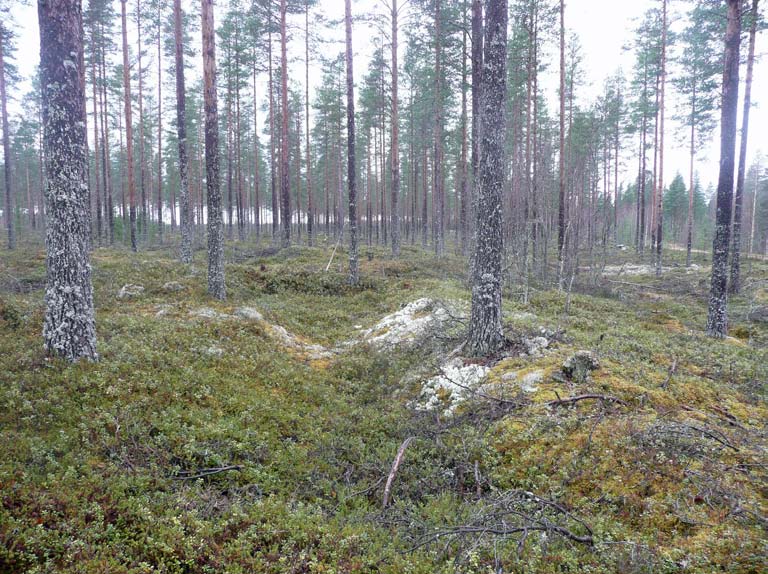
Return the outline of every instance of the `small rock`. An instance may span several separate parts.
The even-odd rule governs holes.
[[[510,315],[509,318],[514,321],[527,322],[531,322],[537,319],[536,315],[532,313],[523,311],[524,312],[516,312]]]
[[[256,309],[252,307],[240,307],[235,310],[234,313],[236,316],[244,319],[255,321],[263,321],[264,319],[263,315]]]
[[[207,307],[203,307],[190,311],[190,316],[206,319],[226,319],[231,317],[231,316],[217,311],[211,308]]]
[[[182,291],[185,287],[180,283],[175,281],[171,281],[165,283],[162,287],[164,291],[169,292],[175,292]]]
[[[163,317],[169,313],[171,309],[171,306],[166,304],[162,304],[164,305],[159,305],[155,308],[157,309],[155,316],[159,318]]]
[[[529,393],[534,392],[539,389],[535,385],[540,383],[544,380],[544,375],[543,371],[534,371],[526,374],[522,379],[520,383],[521,389],[525,392]]]
[[[549,340],[545,337],[541,336],[537,336],[530,339],[524,339],[523,342],[526,348],[526,352],[528,356],[535,357],[539,357],[543,355],[543,351],[549,346]]]
[[[117,299],[127,299],[135,297],[142,295],[144,291],[144,287],[140,285],[130,284],[125,284],[119,291],[117,295]]]
[[[564,362],[562,368],[562,372],[571,380],[577,383],[586,383],[591,371],[599,369],[600,365],[596,356],[590,351],[580,350]]]
[[[511,384],[518,385],[521,390],[527,393],[536,392],[539,389],[534,385],[541,383],[544,378],[544,372],[541,370],[535,370],[527,373],[521,376],[519,371],[512,371],[504,374],[501,378],[506,387],[509,387]],[[487,385],[490,387],[493,385]]]
[[[472,392],[471,388],[477,388],[491,370],[487,367],[474,364],[465,365],[462,359],[454,359],[441,366],[441,373],[429,379],[423,383],[421,395],[413,404],[416,410],[428,411],[433,410],[440,410],[447,414],[453,413],[458,404],[464,401]]]
[[[209,356],[218,358],[222,357],[224,353],[224,349],[218,346],[211,346],[205,350],[205,353]]]
[[[763,306],[755,309],[749,313],[748,317],[751,322],[760,323],[768,323],[768,306]]]

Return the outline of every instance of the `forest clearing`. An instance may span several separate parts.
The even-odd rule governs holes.
[[[100,362],[71,364],[41,357],[39,346],[45,259],[40,249],[24,245],[7,264],[2,276],[0,424],[4,439],[0,448],[2,565],[5,572],[498,572],[760,572],[765,559],[766,397],[768,323],[754,311],[768,304],[768,263],[750,259],[746,290],[731,302],[731,339],[710,339],[704,333],[706,267],[687,273],[683,254],[669,255],[674,268],[663,275],[603,276],[585,271],[574,282],[568,314],[565,294],[550,289],[532,293],[528,305],[504,298],[505,331],[511,342],[498,356],[478,362],[490,371],[454,406],[450,389],[439,389],[430,409],[418,406],[425,389],[460,342],[468,305],[467,275],[462,259],[451,255],[439,261],[410,247],[394,262],[379,248],[361,262],[362,285],[348,287],[342,255],[325,271],[332,247],[294,247],[269,256],[235,247],[228,249],[228,302],[215,304],[206,295],[204,252],[188,268],[157,249],[139,254],[104,249],[94,252],[94,289],[100,337]],[[437,331],[426,329],[408,345],[379,346],[360,337],[385,317],[422,298],[451,303],[459,310]],[[579,351],[589,351],[600,365],[581,382],[565,376],[562,364]],[[381,507],[385,483],[400,445],[412,436],[393,482],[388,508]],[[282,325],[302,346],[289,345],[271,329]],[[308,355],[305,345],[341,350],[329,355]],[[530,342],[541,336],[547,345],[528,355]],[[119,295],[125,285],[139,285],[135,295]],[[589,395],[611,399],[568,400]]]
[[[0,223],[5,231],[0,254],[0,574],[88,573],[691,574],[766,572],[768,538],[768,162],[750,143],[765,125],[764,3],[755,0],[129,0],[0,0]]]

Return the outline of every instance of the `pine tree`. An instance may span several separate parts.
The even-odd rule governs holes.
[[[137,252],[137,219],[135,197],[135,180],[134,175],[132,105],[131,92],[130,69],[127,34],[126,0],[121,0],[122,43],[124,116],[126,148],[126,166],[128,186],[130,233],[130,242],[132,251]]]
[[[202,0],[202,34],[205,116],[205,148],[208,236],[208,293],[216,299],[224,300],[226,296],[224,269],[223,221],[222,216],[220,183],[218,137],[218,115],[213,0]]]
[[[350,249],[349,254],[349,283],[356,286],[359,282],[359,273],[357,235],[357,216],[356,167],[354,85],[352,43],[352,25],[351,0],[345,0],[346,61],[347,111],[347,136],[348,158],[347,174],[348,192]]]
[[[40,32],[40,64],[46,171],[46,207],[48,218],[46,223],[47,273],[43,335],[45,348],[50,353],[71,361],[96,359],[96,334],[90,259],[90,210],[88,188],[87,148],[82,19],[80,0],[39,0],[38,5]]]
[[[181,0],[174,0],[174,38],[176,82],[176,112],[179,182],[180,220],[181,236],[180,257],[181,263],[192,263],[192,232],[190,202],[189,195],[186,119],[186,104],[184,55]],[[162,205],[158,208],[162,210]]]
[[[679,119],[685,121],[689,129],[689,152],[690,156],[688,210],[686,226],[686,262],[690,267],[692,247],[694,239],[694,171],[696,155],[703,142],[710,136],[716,124],[715,115],[719,99],[718,80],[722,72],[722,62],[721,47],[712,40],[721,37],[720,10],[705,2],[698,2],[689,15],[689,24],[682,33],[683,53],[680,72],[673,81],[679,93],[684,96],[685,104],[679,115]]]
[[[751,102],[751,91],[753,79],[757,25],[759,17],[758,6],[760,0],[752,0],[752,5],[750,13],[750,27],[745,86],[739,159],[734,207],[733,234],[729,290],[734,294],[739,294],[741,285],[740,265],[742,234],[742,220],[747,148],[749,129],[749,121]]]
[[[472,282],[472,302],[470,324],[467,345],[469,354],[476,356],[486,356],[495,352],[504,344],[501,320],[501,299],[503,243],[502,197],[505,177],[504,168],[504,144],[506,136],[506,121],[505,114],[507,62],[507,32],[508,10],[506,0],[487,0],[484,47],[485,46],[482,82],[482,100],[480,164],[480,187],[477,205],[476,224],[477,234]]]
[[[10,75],[10,67],[7,61],[12,49],[12,32],[6,28],[5,14],[0,11],[0,15],[3,19],[0,23],[0,117],[3,135],[2,140],[4,163],[5,205],[3,210],[7,229],[8,241],[8,249],[13,250],[16,246],[16,233],[14,221],[15,215],[15,209],[14,192],[12,182],[12,166],[9,123],[7,105],[8,96],[7,91]]]
[[[727,310],[727,265],[730,240],[736,141],[739,74],[739,51],[741,35],[741,13],[740,0],[727,0],[727,25],[725,37],[725,58],[722,90],[720,170],[717,191],[716,229],[713,244],[712,272],[707,327],[708,335],[715,337],[725,337],[728,329]]]

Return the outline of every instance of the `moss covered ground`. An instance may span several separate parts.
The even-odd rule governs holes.
[[[207,299],[204,253],[198,252],[190,268],[177,263],[168,249],[139,252],[97,249],[93,255],[99,362],[70,365],[45,357],[41,344],[45,263],[41,246],[27,245],[0,258],[0,572],[125,573],[375,572],[390,573],[584,573],[765,572],[768,543],[767,426],[768,326],[748,321],[749,309],[768,304],[768,264],[748,261],[745,293],[731,300],[731,339],[713,340],[704,335],[708,273],[674,266],[662,276],[601,277],[586,270],[576,278],[566,314],[567,294],[535,286],[525,304],[512,284],[504,304],[509,338],[547,331],[552,341],[546,354],[491,362],[490,384],[500,384],[504,372],[542,370],[545,376],[532,392],[514,392],[504,401],[477,396],[448,416],[411,409],[420,388],[411,374],[435,359],[419,349],[380,352],[361,344],[317,361],[280,343],[263,321],[206,320],[190,314],[204,306],[229,315],[238,307],[251,306],[304,342],[333,347],[419,296],[467,301],[466,262],[451,255],[437,262],[431,254],[407,248],[398,262],[381,250],[363,251],[360,288],[346,286],[341,252],[325,273],[331,248],[296,247],[283,251],[230,245],[225,304]],[[594,352],[602,365],[585,384],[568,381],[559,374],[562,362],[580,348]],[[391,506],[382,511],[383,485],[400,444],[413,437],[394,482]],[[117,299],[119,289],[130,282],[146,288],[138,298]],[[586,394],[614,397],[558,405],[552,401]],[[182,286],[175,292],[162,287],[171,280]],[[633,257],[613,254],[613,265]]]

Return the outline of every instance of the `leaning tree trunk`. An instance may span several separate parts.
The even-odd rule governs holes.
[[[727,334],[728,325],[727,316],[727,269],[732,207],[735,160],[739,75],[739,54],[741,23],[740,0],[727,0],[727,25],[725,41],[725,58],[722,92],[720,168],[717,192],[717,207],[715,237],[713,243],[713,261],[707,325],[707,331],[710,336],[723,337]]]
[[[95,323],[89,247],[90,228],[85,96],[84,76],[78,68],[83,61],[81,6],[79,0],[39,0],[38,7],[40,34],[40,65],[46,177],[46,215],[47,279],[45,297],[46,308],[43,329],[44,346],[48,352],[71,361],[97,359]]]
[[[476,220],[477,237],[475,249],[475,262],[472,280],[472,303],[468,342],[468,352],[475,356],[486,356],[498,350],[504,343],[501,319],[503,234],[502,201],[505,176],[505,153],[506,130],[505,105],[507,88],[506,84],[507,8],[507,0],[489,0],[486,5],[485,50],[483,73],[482,114],[481,118],[480,183]]]
[[[352,29],[351,0],[345,0],[346,59],[347,109],[347,136],[348,158],[347,172],[348,184],[349,228],[350,247],[349,258],[349,283],[356,286],[359,282],[358,247],[357,242],[357,220],[356,187],[355,125],[353,59],[352,46]]]
[[[13,250],[16,245],[16,237],[14,223],[14,198],[12,190],[10,139],[7,105],[7,103],[4,54],[3,50],[4,38],[4,25],[0,22],[0,113],[2,117],[4,168],[5,198],[4,215],[6,223],[8,238],[8,249]]]
[[[177,134],[178,145],[179,175],[180,224],[181,234],[180,259],[182,263],[192,263],[192,233],[190,215],[186,121],[184,62],[182,26],[182,17],[181,0],[174,0],[174,32],[175,46]],[[160,221],[160,229],[162,229],[162,221]],[[172,205],[172,210],[176,207]]]
[[[135,181],[133,167],[133,148],[132,115],[130,80],[130,70],[128,52],[126,13],[126,0],[121,0],[123,69],[124,101],[126,148],[126,165],[128,185],[129,203],[130,239],[132,251],[137,252],[137,229],[135,195]]]
[[[755,52],[755,43],[757,27],[757,21],[759,17],[758,8],[759,0],[753,0],[752,4],[748,54],[745,86],[739,159],[734,207],[732,252],[729,289],[731,293],[738,294],[740,290],[740,264],[742,219],[746,164],[746,156],[748,139],[749,121]]]
[[[208,292],[213,297],[223,301],[226,297],[224,274],[223,229],[219,168],[218,121],[215,52],[215,34],[213,8],[213,0],[202,0],[202,31],[205,125],[205,152],[207,199],[208,257]]]

